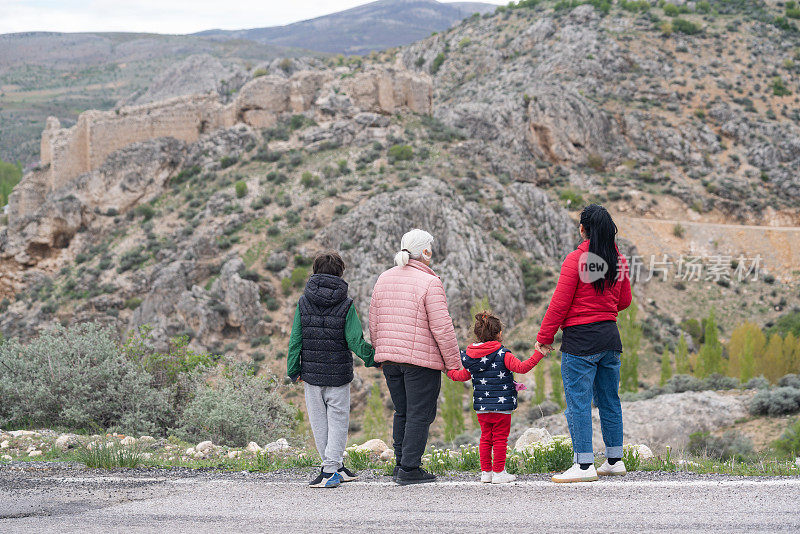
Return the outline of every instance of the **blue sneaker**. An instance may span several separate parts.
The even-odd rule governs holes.
[[[319,475],[312,481],[310,482],[309,486],[315,488],[334,488],[339,486],[342,482],[342,478],[338,473],[334,473],[330,474],[320,471]]]

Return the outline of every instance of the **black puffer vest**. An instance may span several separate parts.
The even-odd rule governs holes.
[[[353,379],[353,358],[345,337],[346,318],[353,301],[347,297],[348,285],[341,277],[324,274],[313,274],[307,283],[304,293],[299,300],[302,338],[301,363],[301,378],[310,385],[336,387],[350,383]]]
[[[462,351],[461,355],[462,365],[472,374],[474,408],[476,412],[486,412],[513,411],[517,406],[517,393],[512,373],[505,367],[504,356],[508,349],[502,347],[495,352],[480,358],[472,358]]]

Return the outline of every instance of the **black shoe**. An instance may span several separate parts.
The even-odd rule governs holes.
[[[341,476],[337,473],[326,473],[321,470],[317,477],[309,483],[309,486],[315,488],[330,488],[337,487],[341,484],[342,480]]]
[[[435,482],[437,477],[421,468],[415,468],[408,470],[404,468],[400,468],[397,473],[396,482],[399,485],[404,485],[428,483]]]
[[[338,474],[339,474],[343,482],[349,482],[357,479],[359,474],[354,473],[348,469],[344,465],[338,470]]]

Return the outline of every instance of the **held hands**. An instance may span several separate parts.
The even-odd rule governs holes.
[[[549,354],[554,350],[552,345],[544,345],[536,341],[534,345],[534,349],[538,351],[547,357],[551,355]]]

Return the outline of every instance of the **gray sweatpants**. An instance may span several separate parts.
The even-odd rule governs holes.
[[[322,459],[322,470],[327,473],[333,473],[342,468],[349,427],[350,399],[350,384],[336,387],[329,387],[317,386],[304,383],[305,397],[308,414],[317,449]]]

